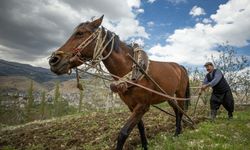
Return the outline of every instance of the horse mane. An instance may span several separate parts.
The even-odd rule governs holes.
[[[115,34],[114,38],[114,44],[113,49],[115,52],[119,52],[119,46],[120,40],[118,35],[117,35],[113,32],[110,31],[106,29],[107,35],[106,39],[107,37],[107,41],[108,41],[112,38],[113,34]],[[109,49],[111,49],[112,43],[111,41],[107,47]],[[103,30],[106,30],[104,29],[106,28],[102,27]]]
[[[105,29],[107,33],[107,38],[106,36],[107,40],[105,41],[109,41],[112,37],[113,34],[115,34],[114,40],[114,44],[113,49],[115,52],[119,52],[120,51],[119,46],[120,46],[120,42],[122,42],[126,45],[125,46],[129,47],[127,48],[131,50],[129,52],[132,56],[133,54],[133,50],[134,52],[132,45],[133,44],[127,44],[126,42],[120,41],[120,40],[119,36],[102,26],[102,30],[104,31]],[[112,44],[111,42],[107,47],[109,49],[111,48]]]

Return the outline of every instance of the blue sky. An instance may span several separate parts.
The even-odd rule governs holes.
[[[151,59],[159,61],[173,61],[184,65],[201,67],[207,60],[204,56],[218,56],[217,46],[226,42],[237,50],[238,55],[245,55],[250,61],[250,29],[250,0],[114,0],[43,0],[39,1],[27,0],[0,0],[0,59],[25,63],[48,68],[48,56],[65,42],[72,33],[73,30],[79,23],[91,20],[92,17],[97,18],[104,14],[103,26],[119,35],[121,40],[129,42],[138,42],[147,52]]]
[[[203,53],[202,49],[202,45],[197,48],[195,44],[182,43],[183,47],[179,46],[184,49],[186,45],[190,45],[187,47],[187,51],[197,51],[189,56],[192,59],[186,59],[186,61],[182,61],[178,59],[173,58],[179,55],[174,55],[166,52],[168,49],[173,51],[178,51],[177,46],[168,46],[171,45],[178,45],[178,39],[171,42],[171,40],[166,41],[170,36],[175,35],[176,30],[184,31],[185,30],[195,30],[193,31],[188,31],[189,33],[194,34],[200,30],[196,28],[196,24],[201,24],[202,28],[204,27],[204,30],[211,30],[212,33],[217,26],[222,26],[221,32],[218,28],[215,32],[214,35],[210,35],[215,37],[223,31],[223,25],[227,28],[231,24],[237,24],[236,21],[242,21],[240,20],[234,20],[238,17],[234,17],[230,18],[230,16],[238,13],[239,16],[239,10],[246,11],[249,9],[249,2],[245,1],[238,1],[238,3],[242,3],[242,5],[236,5],[237,1],[219,0],[181,0],[177,1],[171,0],[156,0],[152,2],[146,1],[141,1],[141,6],[140,8],[144,10],[143,13],[138,14],[137,18],[140,22],[146,29],[146,32],[150,34],[149,39],[145,38],[143,43],[146,50],[149,50],[149,54],[155,55],[154,59],[164,61],[177,61],[177,62],[189,65],[200,66],[202,65],[202,60],[206,61],[204,56],[210,57],[212,55],[218,55],[217,51],[218,47],[216,46],[228,42],[229,45],[234,47],[238,55],[244,55],[249,58],[250,53],[249,38],[249,32],[244,34],[246,34],[244,39],[248,44],[243,44],[235,43],[234,39],[223,36],[218,42],[214,41],[208,45],[204,46],[206,53]],[[236,38],[242,34],[233,31],[238,25],[232,25],[228,31],[227,36],[234,36]],[[220,22],[221,18],[217,19],[211,17],[212,15],[217,16],[224,16],[232,20],[227,22],[226,18],[225,24]],[[204,39],[210,38],[209,31],[205,31],[204,35]],[[158,48],[162,48],[163,50],[157,54],[151,53]],[[202,38],[202,36],[199,38],[194,38],[193,42],[199,43]],[[200,57],[195,62],[189,61],[193,59],[192,57]],[[192,14],[192,9],[197,10],[199,9],[203,11],[196,11],[196,14]],[[242,32],[247,31],[247,28],[242,28]],[[209,23],[205,23],[204,19],[209,20]],[[250,17],[248,12],[244,17]],[[183,34],[185,38],[189,38],[188,35]],[[191,40],[194,37],[190,36]],[[166,51],[165,57],[163,56]],[[158,47],[154,46],[158,44]]]
[[[145,45],[147,45],[150,47],[155,44],[159,43],[164,44],[166,39],[166,37],[164,36],[172,34],[177,29],[179,29],[187,27],[193,27],[197,22],[194,20],[197,18],[204,18],[208,17],[212,14],[216,13],[217,9],[218,9],[220,4],[224,4],[228,1],[226,0],[198,0],[180,1],[179,3],[175,3],[165,0],[156,0],[155,2],[151,3],[150,3],[146,1],[142,1],[142,8],[144,9],[144,13],[142,13],[137,16],[141,24],[146,27],[146,31],[151,34],[151,38],[145,42]],[[206,14],[201,17],[192,17],[189,13],[193,6],[197,6],[202,8],[205,10]],[[154,25],[151,27],[148,26],[147,22],[154,22]],[[165,37],[165,38],[162,38],[162,36]]]

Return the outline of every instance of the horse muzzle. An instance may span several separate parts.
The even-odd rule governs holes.
[[[66,58],[62,59],[64,58],[60,55],[58,54],[52,54],[52,55],[49,60],[50,70],[55,73],[55,74],[60,75],[64,74],[69,73],[70,69],[70,67],[69,60],[65,59]]]

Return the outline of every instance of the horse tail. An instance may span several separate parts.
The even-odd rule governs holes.
[[[188,78],[186,90],[185,96],[187,97],[185,98],[190,98],[191,97],[190,94],[190,87],[189,78]],[[184,106],[184,110],[188,110],[188,106],[190,105],[190,99],[186,100],[185,101]]]
[[[187,84],[185,94],[185,98],[188,98],[188,100],[185,100],[184,103],[184,110],[188,110],[188,106],[190,105],[190,99],[189,98],[191,97],[190,92],[190,85],[188,73],[187,69],[183,66],[181,67],[185,70],[187,78]]]

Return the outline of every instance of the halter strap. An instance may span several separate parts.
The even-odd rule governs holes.
[[[75,48],[74,47],[73,51],[79,52],[91,43],[97,36],[98,34],[99,36],[100,29],[99,29],[94,32],[85,40]]]
[[[96,64],[97,64],[104,60],[108,58],[112,52],[113,51],[114,43],[115,34],[113,33],[112,32],[112,36],[106,44],[104,44],[107,38],[107,34],[108,34],[106,30],[102,28],[99,28],[94,32],[85,40],[74,49],[73,49],[76,53],[77,54],[75,56],[79,57],[80,61],[82,59],[82,55],[81,51],[85,48],[92,42],[96,39],[96,42],[94,50],[92,59],[89,61],[91,61]],[[111,46],[110,50],[106,56],[103,56],[103,53],[108,45],[110,44],[111,41]],[[102,36],[102,32],[104,31],[104,36]]]

